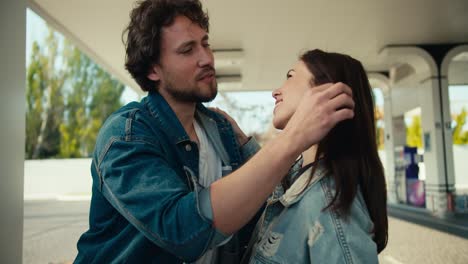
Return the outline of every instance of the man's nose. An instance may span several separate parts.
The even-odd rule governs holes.
[[[200,54],[199,60],[198,61],[198,65],[199,67],[203,67],[210,66],[214,68],[214,56],[212,51],[208,48],[202,48]]]

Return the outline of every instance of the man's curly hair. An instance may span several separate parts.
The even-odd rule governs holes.
[[[200,0],[146,0],[137,2],[136,7],[130,12],[130,22],[123,33],[123,38],[126,33],[128,37],[123,41],[126,49],[126,56],[125,67],[139,85],[143,91],[158,90],[159,81],[150,80],[147,76],[150,70],[153,65],[159,63],[160,58],[161,32],[163,27],[170,26],[174,21],[177,16],[185,16],[208,32],[209,30],[209,18],[207,13],[203,11]]]

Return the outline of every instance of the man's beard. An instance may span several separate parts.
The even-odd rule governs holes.
[[[191,102],[200,103],[211,102],[216,97],[217,93],[217,83],[215,82],[209,85],[209,89],[210,93],[205,95],[201,93],[200,89],[194,88],[175,88],[169,81],[164,89],[172,96],[172,97],[178,101],[184,102],[188,102],[193,103]]]

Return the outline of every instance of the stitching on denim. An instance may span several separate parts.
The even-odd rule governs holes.
[[[145,108],[148,109],[148,110],[153,117],[157,119],[159,119],[159,115],[154,111],[153,112],[152,106],[151,108],[149,104],[150,100],[146,100],[144,104]]]
[[[196,203],[196,207],[199,214],[202,219],[206,222],[210,224],[212,224],[212,221],[210,221],[206,218],[205,218],[201,212],[199,197],[199,192],[202,190],[199,190],[193,171],[188,167],[187,166],[183,166],[184,171],[189,174],[187,178],[190,180],[193,187],[193,191],[195,196]]]
[[[113,199],[127,216],[131,218],[134,222],[134,223],[140,227],[149,234],[154,237],[156,241],[161,242],[162,245],[169,245],[173,246],[178,247],[182,246],[187,243],[194,240],[201,235],[207,231],[210,231],[209,239],[207,244],[210,244],[211,238],[212,240],[214,230],[211,227],[211,225],[208,225],[207,228],[202,229],[198,232],[193,235],[186,240],[181,241],[179,244],[171,243],[166,242],[156,234],[153,232],[148,228],[142,222],[137,219],[122,205],[121,205],[119,201],[109,187],[105,184],[105,180],[103,176],[102,179],[103,182],[102,185],[105,186],[108,191],[112,197]],[[205,222],[209,224],[210,223],[206,221],[201,217]],[[113,142],[117,141],[117,139],[116,138]],[[150,141],[145,143],[150,143],[151,145]]]
[[[125,132],[125,139],[126,141],[130,141],[132,133],[132,124],[136,114],[139,109],[135,109],[129,113],[129,116],[126,121]]]
[[[111,146],[114,142],[118,141],[120,137],[111,137],[111,138],[107,144],[105,146],[103,150],[99,156],[98,161],[98,167],[100,167],[102,162],[104,158],[107,154]]]
[[[100,171],[100,167],[103,160],[108,153],[113,143],[123,140],[121,137],[112,137],[109,142],[110,143],[107,143],[103,151],[99,157],[97,166],[99,173]],[[135,142],[146,143],[155,147],[158,147],[159,145],[157,141],[154,141],[144,137],[131,137],[130,141]]]
[[[213,231],[213,230],[210,226],[206,227],[208,228],[202,229],[197,233],[189,238],[189,239],[181,241],[179,244],[167,242],[158,235],[155,233],[142,222],[133,216],[120,202],[105,182],[105,179],[103,185],[104,185],[109,193],[111,197],[119,208],[120,208],[125,215],[132,220],[133,224],[137,225],[137,226],[150,235],[155,241],[159,242],[162,247],[170,247],[168,246],[180,247],[189,242],[196,239],[198,237],[203,233],[207,231]],[[212,235],[210,235],[211,239]]]
[[[150,113],[158,122],[159,123],[162,130],[167,131],[168,127],[168,126],[165,121],[164,123],[163,121],[158,113],[154,111],[153,110],[150,106],[149,99],[146,103],[145,101],[145,107],[148,109]],[[176,144],[179,144],[183,142],[190,141],[190,140],[187,135],[183,135],[185,136],[178,137],[176,140]]]
[[[158,141],[150,139],[151,138],[145,137],[135,136],[131,136],[130,139],[130,141],[135,142],[146,143],[155,146],[160,146],[160,143]]]
[[[153,236],[154,240],[158,242],[163,246],[167,246],[167,244],[149,229],[141,222],[130,213],[120,202],[116,197],[109,187],[105,183],[104,185],[109,193],[109,194],[114,201],[116,205],[120,208],[122,212],[126,214],[127,217],[131,219],[133,223],[139,227],[152,236]]]
[[[132,120],[131,118],[127,118],[125,128],[125,141],[130,141],[131,135]]]
[[[157,112],[153,111],[152,106],[151,108],[150,102],[148,99],[145,103],[145,107],[146,107],[154,119],[158,120],[157,121],[160,126],[159,128],[163,131],[168,131],[168,127],[169,129],[167,122],[164,122],[161,117]],[[183,137],[178,138],[176,144],[178,144],[185,141],[189,141],[190,140],[187,136],[183,136]]]
[[[336,229],[339,242],[340,245],[344,253],[345,258],[345,262],[351,264],[353,263],[353,261],[350,250],[345,238],[344,231],[339,218],[339,214],[334,210],[330,207],[328,210],[331,216],[331,217]],[[321,186],[324,193],[326,197],[328,203],[333,199],[332,196],[329,186],[323,181],[321,181]]]
[[[190,139],[186,136],[182,136],[176,139],[176,144],[184,143],[185,142],[190,141]]]
[[[93,158],[92,166],[94,166],[96,171],[97,171],[99,179],[99,191],[102,193],[103,178],[101,172],[101,170],[100,170],[96,160]]]

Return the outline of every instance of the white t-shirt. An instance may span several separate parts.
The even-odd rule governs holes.
[[[215,181],[222,177],[222,163],[220,158],[217,154],[213,146],[209,140],[205,132],[199,125],[195,120],[194,126],[199,142],[198,149],[199,147],[199,184],[204,187],[208,187]]]
[[[222,177],[222,163],[220,158],[217,154],[213,146],[209,140],[206,133],[199,125],[195,120],[194,125],[195,131],[197,135],[199,143],[198,147],[199,149],[199,184],[204,187],[208,187],[215,181]],[[217,250],[216,248],[209,250],[201,257],[194,263],[198,264],[206,264],[215,263],[216,260]]]

